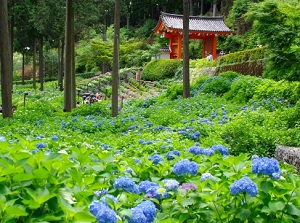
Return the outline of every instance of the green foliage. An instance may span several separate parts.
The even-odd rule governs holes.
[[[210,61],[205,58],[201,59],[193,60],[190,60],[190,68],[196,68],[211,67],[215,67],[217,63],[217,61],[215,60]]]
[[[226,100],[231,100],[237,103],[243,104],[244,103],[248,103],[254,96],[256,92],[257,86],[261,84],[261,79],[260,81],[257,77],[247,76],[241,76],[236,79],[232,83],[230,91],[229,91],[224,94],[224,98],[228,99]]]
[[[182,91],[182,84],[172,86],[160,96],[127,101],[117,117],[110,118],[110,100],[104,101],[89,105],[81,105],[70,113],[62,113],[63,95],[50,83],[46,83],[46,92],[33,91],[28,95],[26,107],[22,107],[23,94],[28,88],[17,87],[14,91],[14,97],[19,99],[19,106],[12,119],[0,120],[1,133],[0,138],[0,218],[2,223],[21,222],[84,222],[94,223],[98,220],[90,213],[89,206],[93,200],[101,200],[102,196],[94,192],[104,190],[118,198],[117,202],[107,199],[107,205],[117,213],[119,222],[127,222],[133,207],[145,200],[152,200],[157,208],[154,222],[263,222],[267,220],[274,222],[297,222],[300,211],[300,180],[293,167],[280,162],[281,177],[277,179],[271,176],[253,173],[251,155],[274,157],[276,144],[300,146],[299,114],[300,116],[299,82],[276,81],[254,77],[242,76],[234,72],[225,72],[216,77],[200,76],[192,86],[193,96],[187,99],[176,98]],[[136,185],[146,180],[158,183],[158,192],[164,191],[169,195],[165,198],[157,199],[143,193],[135,194],[113,186],[116,179],[123,176],[131,177]],[[255,197],[243,192],[233,195],[230,189],[233,182],[247,175],[257,186],[258,193]],[[173,166],[184,158],[196,163],[198,168],[195,174],[175,175]],[[213,145],[223,145],[229,149],[229,156],[224,156],[217,152],[210,156],[191,153],[190,148],[196,146],[209,150]],[[105,87],[109,87],[110,75],[79,81],[83,86],[91,82],[91,88],[105,82]],[[186,190],[182,188],[167,190],[165,179],[175,179],[181,187],[184,183],[193,183],[196,189]],[[148,159],[153,154],[160,155],[162,159],[157,165]],[[123,79],[127,74],[134,73],[136,69],[125,69],[121,71]],[[230,98],[219,97],[226,91],[234,90]],[[181,154],[168,159],[169,152],[177,150]],[[205,173],[210,173],[214,178],[201,180]],[[247,96],[235,97],[234,94],[242,94],[249,86]],[[278,98],[286,96],[289,101]],[[292,97],[295,103],[289,104]],[[170,83],[173,79],[165,79]],[[147,89],[152,92],[154,87]],[[245,98],[240,101],[235,98]],[[177,100],[168,100],[172,97]],[[141,162],[136,162],[137,157]]]
[[[153,60],[148,63],[145,67],[142,73],[142,78],[143,80],[156,81],[168,78],[172,78],[180,67],[182,67],[182,61],[173,59],[174,60],[165,59],[161,59],[163,60]]]
[[[177,99],[181,96],[183,95],[183,85],[181,84],[174,84],[172,85],[163,93],[157,98],[158,101],[162,101],[173,100]]]
[[[256,48],[233,53],[227,54],[221,57],[220,60],[218,64],[218,66],[229,64],[241,63],[249,61],[264,59],[265,57],[265,53],[266,47],[259,47],[261,48]]]
[[[278,100],[293,104],[296,104],[300,97],[300,83],[298,82],[278,81],[278,82],[271,80],[265,80],[257,87],[256,92],[254,99],[263,100],[261,99],[273,98],[278,99]]]
[[[200,87],[201,91],[204,93],[210,93],[214,94],[218,96],[222,96],[225,93],[229,91],[232,83],[231,80],[225,77],[221,76],[216,76],[218,77],[212,77],[206,80]]]
[[[265,77],[272,78],[276,80],[286,79],[287,80],[294,81],[299,80],[299,64],[298,62],[300,58],[299,49],[299,38],[300,40],[299,31],[299,2],[295,0],[286,2],[287,1],[275,1],[267,0],[260,3],[254,4],[252,10],[247,13],[245,17],[254,22],[253,29],[258,33],[262,44],[267,46],[267,55],[266,67],[264,75]]]

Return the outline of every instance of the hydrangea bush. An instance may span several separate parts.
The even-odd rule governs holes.
[[[103,113],[88,114],[89,110],[85,107],[84,116],[77,112],[67,114],[54,110],[40,94],[41,102],[37,103],[42,112],[32,105],[29,96],[27,108],[17,110],[13,120],[1,120],[0,151],[0,218],[2,223],[21,222],[118,222],[143,222],[147,223],[194,222],[299,222],[300,210],[300,179],[292,167],[276,160],[272,152],[273,144],[282,140],[300,142],[298,131],[294,126],[295,122],[285,115],[297,114],[296,109],[285,102],[275,100],[250,103],[242,106],[231,103],[213,95],[203,95],[200,87],[189,100],[164,101],[160,103],[154,98],[128,101],[118,117],[111,118]],[[109,102],[91,106],[92,110],[97,110],[98,105],[103,110],[109,109]],[[282,128],[287,122],[289,126],[287,132]],[[30,111],[30,106],[35,108],[36,112]],[[56,104],[60,104],[60,99],[55,99]]]

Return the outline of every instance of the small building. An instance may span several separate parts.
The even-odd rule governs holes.
[[[203,41],[203,47],[202,56],[204,59],[208,53],[212,54],[214,60],[217,58],[217,37],[220,35],[228,35],[232,33],[232,32],[225,24],[222,16],[189,16],[189,39],[198,39]],[[183,15],[173,14],[162,12],[158,23],[154,29],[154,32],[160,34],[164,38],[168,38],[170,51],[169,56],[170,59],[182,59],[182,50],[183,28]]]

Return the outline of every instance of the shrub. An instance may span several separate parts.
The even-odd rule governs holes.
[[[224,94],[224,98],[228,100],[233,100],[234,102],[241,103],[246,103],[255,96],[257,86],[261,84],[262,80],[252,76],[240,76],[233,81],[230,91],[229,91]]]
[[[182,67],[182,62],[181,60],[177,60],[171,59],[173,60],[167,59],[163,59],[161,60],[153,60],[148,63],[145,67],[142,73],[142,79],[144,80],[153,81],[157,81],[163,79],[170,78],[174,77],[175,74],[180,67]]]
[[[178,97],[183,95],[183,85],[181,84],[174,84],[172,85],[167,90],[167,91],[160,95],[158,98],[159,101],[170,100],[174,100],[178,98]]]
[[[227,78],[222,76],[217,76],[219,77],[212,77],[206,80],[205,83],[200,86],[199,90],[204,93],[212,93],[218,96],[222,96],[222,95],[230,90],[231,84],[232,83],[229,78],[228,80]]]
[[[259,100],[261,99],[274,98],[281,100],[287,100],[289,103],[294,104],[299,100],[300,96],[300,83],[298,82],[278,81],[278,82],[271,80],[265,80],[261,85],[257,87],[255,98]]]

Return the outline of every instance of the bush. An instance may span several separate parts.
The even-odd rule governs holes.
[[[231,80],[226,78],[227,77],[219,76],[217,77],[212,77],[206,80],[205,83],[200,86],[199,90],[204,93],[212,93],[218,96],[222,96],[222,95],[230,90],[231,86]]]
[[[171,78],[175,76],[175,74],[180,67],[182,67],[182,62],[181,60],[169,59],[164,59],[160,60],[153,60],[148,63],[145,67],[142,73],[142,78],[143,80],[152,81],[157,81],[162,79]]]
[[[292,104],[296,104],[300,97],[300,82],[296,82],[280,81],[277,82],[272,80],[265,80],[261,85],[257,87],[255,98],[256,99],[262,99],[275,98],[279,100],[284,100]]]
[[[183,85],[181,84],[174,84],[172,85],[167,90],[167,91],[162,94],[158,97],[158,101],[172,100],[179,99],[177,98],[183,95]]]
[[[252,76],[240,76],[233,81],[230,91],[229,91],[224,94],[224,98],[228,100],[232,100],[237,103],[243,104],[249,102],[250,99],[252,99],[256,92],[256,90],[257,86],[261,84],[262,80]]]

